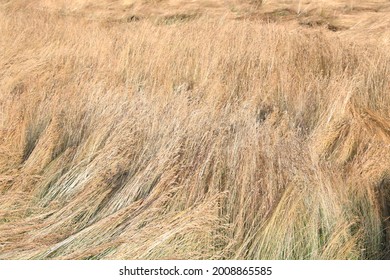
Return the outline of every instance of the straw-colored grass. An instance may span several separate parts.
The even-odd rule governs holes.
[[[389,1],[97,1],[1,0],[0,5],[0,259],[377,259],[390,257],[390,16]]]

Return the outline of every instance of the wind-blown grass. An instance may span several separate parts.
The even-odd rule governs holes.
[[[236,20],[206,15],[167,24],[160,20],[114,21],[105,17],[93,19],[75,14],[58,13],[6,1],[1,1],[0,18],[0,259],[368,259],[389,258],[390,158],[390,47],[383,26],[361,22],[359,27],[333,32],[324,25],[308,27],[295,21],[264,22],[262,16],[257,20]],[[365,31],[367,40],[358,40]],[[262,1],[266,12],[268,1]]]

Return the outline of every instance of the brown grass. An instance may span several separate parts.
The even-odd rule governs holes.
[[[0,9],[0,259],[369,259],[388,258],[390,246],[390,58],[389,5],[386,1],[283,1],[213,1],[57,1],[1,0]]]

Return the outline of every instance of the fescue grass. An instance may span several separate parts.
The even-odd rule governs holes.
[[[194,13],[190,10],[167,14],[163,8],[148,17],[146,12],[165,3],[142,4],[138,10],[128,10],[139,19],[128,21],[118,8],[124,1],[108,5],[105,1],[82,5],[83,1],[54,6],[55,1],[19,1],[0,1],[0,259],[380,259],[389,257],[390,161],[390,43],[385,19],[388,15],[386,3],[378,1],[355,1],[347,10],[338,0],[323,6],[324,1],[313,1],[309,5],[295,1],[277,5],[276,1],[264,1],[254,9],[249,1],[238,8],[242,14],[222,13],[221,2]],[[270,12],[287,8],[294,12],[299,3],[300,14],[270,21]],[[357,23],[349,17],[352,9],[368,15]],[[341,29],[329,28],[329,11],[336,11],[331,23]],[[377,21],[366,9],[378,8]],[[305,24],[320,17],[325,24]],[[116,7],[111,15],[101,7]]]

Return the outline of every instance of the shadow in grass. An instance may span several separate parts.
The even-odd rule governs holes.
[[[287,8],[282,8],[284,9],[278,9],[274,11],[266,13],[263,14],[264,19],[270,22],[284,21],[287,20],[297,17],[297,12],[291,9]]]
[[[196,13],[192,14],[188,14],[180,13],[182,14],[167,15],[162,17],[157,20],[157,24],[162,25],[169,25],[179,23],[187,22],[195,19],[199,17],[200,15]]]
[[[306,19],[299,21],[299,23],[302,26],[310,28],[324,27],[331,31],[336,32],[348,29],[346,28],[330,22],[325,19]]]
[[[126,17],[122,20],[128,23],[133,22],[137,22],[141,20],[141,17],[136,15],[130,15]]]

